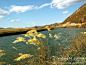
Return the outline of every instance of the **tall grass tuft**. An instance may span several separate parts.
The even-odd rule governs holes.
[[[86,40],[85,41],[86,37],[86,34],[85,33],[79,34],[81,35],[75,36],[75,38],[71,41],[69,41],[69,45],[68,48],[65,48],[61,47],[60,41],[58,44],[59,48],[58,46],[58,51],[59,51],[61,52],[57,52],[55,40],[53,39],[59,39],[58,35],[57,34],[53,35],[52,34],[51,32],[49,33],[49,37],[52,39],[54,44],[53,43],[54,48],[52,52],[51,49],[48,41],[49,41],[45,35],[41,33],[38,33],[37,30],[33,29],[35,30],[31,30],[29,31],[25,34],[23,35],[28,38],[28,39],[21,37],[17,37],[15,41],[12,42],[15,44],[19,42],[25,42],[28,47],[29,48],[25,50],[31,51],[31,53],[25,53],[24,51],[20,51],[20,50],[13,46],[11,47],[20,53],[17,53],[19,54],[13,53],[13,52],[3,48],[1,48],[0,53],[0,65],[4,64],[11,65],[60,65],[64,64],[67,65],[65,64],[69,65],[68,64],[70,61],[71,65],[75,63],[75,65],[78,65],[74,62],[83,62],[81,63],[86,64]],[[47,25],[46,29],[49,31],[52,31],[50,29]],[[6,59],[7,57],[11,59],[12,60],[8,60]],[[80,58],[81,58],[83,59],[80,60]],[[68,41],[67,38],[66,41]],[[61,34],[63,33],[58,33]],[[46,43],[43,42],[45,41]],[[78,57],[79,59],[77,59]]]

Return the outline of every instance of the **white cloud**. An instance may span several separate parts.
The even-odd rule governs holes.
[[[4,10],[0,9],[0,15],[9,15],[9,12]]]
[[[62,23],[62,21],[58,21],[57,23]]]
[[[4,17],[5,16],[0,15],[0,19]]]
[[[11,5],[9,8],[9,12],[17,12],[18,15],[21,11],[21,13],[25,12],[29,10],[32,10],[34,6],[32,5],[25,6],[21,6]]]
[[[8,17],[7,19],[9,19]]]
[[[9,22],[14,22],[16,20],[12,20]]]
[[[6,11],[0,9],[0,14],[5,15],[9,15],[9,12],[11,13],[12,12],[16,12],[17,14],[25,12],[30,10],[37,9],[41,9],[42,8],[50,5],[50,8],[55,8],[55,7],[59,9],[64,9],[68,7],[73,4],[78,3],[82,1],[86,1],[86,0],[52,0],[52,2],[51,3],[47,3],[43,4],[40,6],[29,5],[25,6],[20,6],[12,5],[9,7],[6,6],[5,8],[9,9],[9,11],[10,12]],[[3,12],[5,13],[2,13]]]
[[[68,7],[73,4],[83,1],[86,1],[86,0],[54,0],[50,3],[52,3],[51,8],[56,7],[59,9],[63,9]]]
[[[45,25],[47,24],[42,24]]]
[[[52,4],[50,3],[46,3],[42,5],[38,7],[39,6],[34,7],[34,9],[40,9],[46,6],[48,6]]]
[[[52,0],[52,2],[50,3],[46,3],[38,7],[39,6],[34,7],[34,9],[40,9],[46,6],[49,6],[50,4],[50,8],[58,7],[56,8],[60,9],[64,9],[70,6],[71,5],[82,1],[86,1],[86,0]]]
[[[22,6],[11,5],[10,7],[5,6],[7,7],[4,8],[9,9],[10,14],[12,12],[16,12],[17,14],[25,12],[29,10],[36,9],[40,9],[46,6],[48,6],[52,4],[50,3],[46,3],[42,5],[38,7],[39,6],[35,6],[34,8],[34,5]]]
[[[15,22],[20,21],[20,19],[16,19],[16,20],[12,20],[9,22],[14,22],[17,21]]]
[[[20,19],[16,19],[16,21],[20,21]]]
[[[66,14],[70,11],[64,11],[63,14]]]

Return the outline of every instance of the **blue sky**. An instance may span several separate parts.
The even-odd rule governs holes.
[[[9,27],[18,28],[22,28],[34,26],[38,26],[47,25],[55,23],[61,23],[63,21],[70,15],[74,12],[81,6],[86,2],[86,0],[0,0],[0,27],[4,27],[5,28]]]

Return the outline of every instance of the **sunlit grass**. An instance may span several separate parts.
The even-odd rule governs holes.
[[[86,63],[86,59],[80,59],[82,60],[76,59],[77,60],[73,59],[73,57],[74,58],[81,57],[86,58],[86,36],[85,32],[83,32],[77,36],[76,36],[72,39],[74,40],[68,41],[67,38],[61,33],[59,33],[59,34],[64,36],[66,40],[66,41],[70,42],[69,43],[69,45],[66,49],[66,47],[64,48],[62,47],[60,42],[59,42],[57,47],[56,45],[55,39],[58,40],[59,38],[57,34],[52,35],[51,30],[48,26],[46,28],[49,32],[48,36],[49,34],[49,36],[52,40],[54,44],[51,45],[54,46],[53,49],[53,51],[51,50],[48,38],[43,34],[42,33],[38,33],[36,29],[31,30],[29,31],[25,34],[23,34],[24,36],[28,38],[28,39],[21,37],[17,37],[15,41],[12,42],[16,45],[18,42],[22,42],[26,43],[26,44],[28,47],[29,48],[25,50],[31,51],[31,53],[25,53],[24,51],[20,51],[20,50],[13,46],[11,47],[14,49],[16,50],[14,51],[18,51],[17,55],[16,53],[6,49],[2,48],[1,47],[0,54],[0,64],[6,64],[11,65],[15,64],[20,65],[62,65],[60,64],[70,62],[72,63],[77,62],[81,62]],[[6,59],[8,58],[12,59],[10,60]],[[72,58],[72,59],[70,59],[68,60],[67,58]],[[44,43],[44,39],[45,41],[47,43]],[[58,46],[58,52],[57,50],[56,46],[57,48]],[[62,59],[65,58],[67,59]],[[75,65],[77,65],[76,63]]]
[[[13,33],[14,34],[20,32],[20,33],[25,32],[32,30],[34,30],[34,29],[38,31],[39,33],[39,31],[43,31],[47,30],[47,29],[43,27],[37,28],[31,27],[33,28],[17,28],[5,29],[0,29],[0,34],[8,34]],[[57,27],[50,27],[50,29],[55,29],[59,27]]]

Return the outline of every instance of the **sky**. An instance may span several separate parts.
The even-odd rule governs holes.
[[[36,26],[40,26],[52,24],[56,23],[60,23],[62,22],[69,16],[74,12],[81,6],[85,3],[86,3],[86,0],[0,0],[0,27],[7,28],[11,27],[14,28],[22,28]]]

